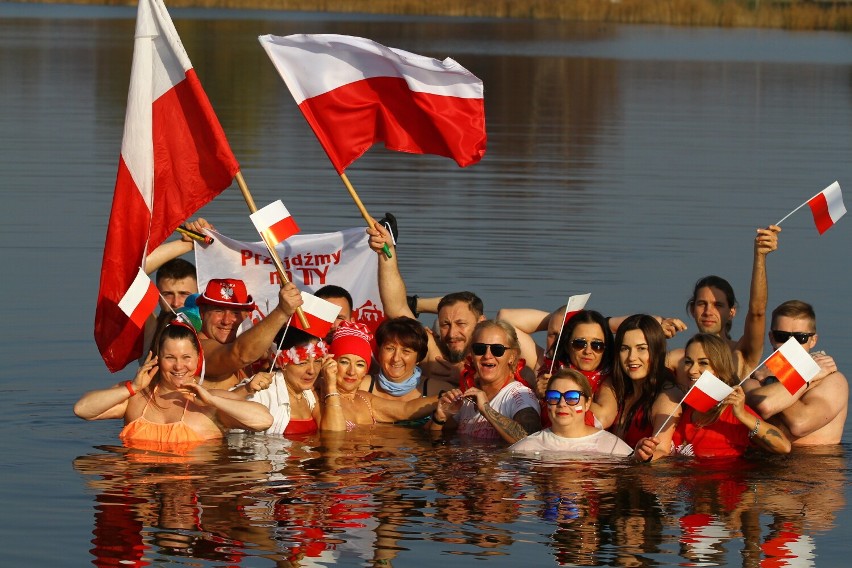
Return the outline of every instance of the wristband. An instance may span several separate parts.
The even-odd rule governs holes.
[[[758,418],[754,427],[748,434],[748,438],[751,439],[757,434],[759,427],[761,423],[760,419]]]
[[[325,400],[333,396],[341,396],[339,392],[333,392],[325,394],[324,399]]]
[[[127,380],[124,384],[124,385],[130,394],[131,397],[135,396],[136,392],[133,387],[132,385],[132,381]]]
[[[433,411],[431,418],[433,422],[434,423],[438,425],[444,425],[447,421],[446,419],[442,420],[439,420],[436,416],[435,412]]]

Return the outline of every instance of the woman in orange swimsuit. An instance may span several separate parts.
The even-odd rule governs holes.
[[[321,428],[327,431],[339,431],[350,430],[359,425],[370,425],[379,422],[386,423],[419,418],[429,415],[437,405],[438,396],[419,397],[406,401],[381,398],[359,388],[368,370],[372,356],[369,330],[362,324],[343,321],[335,331],[330,348],[330,356],[323,362],[322,371],[324,390],[323,399],[324,403]]]
[[[124,418],[125,424],[120,436],[123,441],[171,445],[196,443],[221,438],[229,428],[238,428],[256,431],[268,428],[272,423],[272,416],[263,405],[247,401],[239,395],[221,390],[209,391],[199,384],[197,376],[201,370],[203,358],[195,330],[180,320],[164,326],[155,343],[156,353],[150,353],[132,381],[122,382],[110,388],[88,392],[75,404],[74,413],[85,420],[113,419]]]

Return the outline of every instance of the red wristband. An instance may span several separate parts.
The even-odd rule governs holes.
[[[132,381],[126,381],[124,384],[127,389],[129,392],[131,397],[135,396],[136,392],[133,388],[132,383]]]

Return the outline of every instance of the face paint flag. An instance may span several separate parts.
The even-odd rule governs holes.
[[[418,154],[434,154],[452,158],[462,167],[478,162],[485,153],[486,138],[482,81],[452,59],[441,61],[385,46],[364,38],[330,34],[281,36],[260,35],[260,41],[339,174],[377,142],[384,142],[387,149]]]
[[[733,388],[708,371],[704,371],[685,396],[682,402],[690,406],[700,412],[708,412],[716,406],[732,392]]]
[[[830,228],[846,213],[846,209],[842,199],[842,193],[839,183],[836,181],[808,201],[808,205],[811,209],[815,224],[821,236],[824,233]]]
[[[288,238],[298,233],[300,229],[280,199],[249,215],[258,232],[263,236],[265,236],[272,246],[279,244]]]
[[[792,337],[766,360],[765,364],[791,394],[795,394],[821,370],[810,354]]]
[[[146,292],[141,295],[147,302],[134,304],[131,298],[139,297],[134,286],[138,279],[147,254],[161,243],[190,216],[230,185],[239,168],[216,116],[188,58],[162,0],[140,0],[138,6],[132,68],[119,166],[104,251],[94,329],[97,346],[108,368],[115,373],[142,354],[142,331],[136,323],[154,309]]]

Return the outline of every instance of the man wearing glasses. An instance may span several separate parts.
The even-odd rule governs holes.
[[[810,304],[797,300],[790,300],[779,305],[772,313],[769,341],[775,351],[792,336],[809,352],[820,367],[821,372],[792,396],[783,385],[764,368],[759,369],[742,385],[747,394],[747,403],[765,419],[783,429],[795,446],[840,444],[847,413],[848,397],[848,384],[843,374],[838,371],[833,358],[821,352],[811,352],[818,340],[814,310]]]

